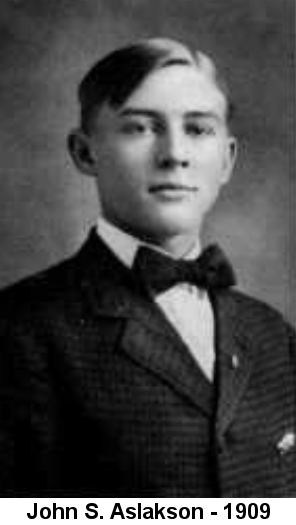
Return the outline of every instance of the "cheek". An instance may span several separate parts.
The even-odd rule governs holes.
[[[109,151],[108,158],[109,167],[113,169],[124,177],[134,179],[141,178],[141,173],[142,175],[150,164],[151,155],[149,151],[141,144],[130,144],[126,145],[119,146],[115,149]]]
[[[211,198],[215,198],[219,193],[224,183],[221,171],[221,168],[218,166],[212,169],[207,175],[203,181],[202,185],[206,194]]]
[[[196,170],[198,181],[200,187],[201,193],[201,198],[206,208],[212,204],[217,198],[220,192],[222,187],[225,183],[224,170],[224,164],[221,156],[214,153],[212,157],[199,164],[199,169]]]
[[[196,157],[196,170],[197,176],[200,176],[201,182],[203,185],[215,188],[220,186],[223,182],[225,174],[225,153],[222,147],[214,146],[206,146]]]
[[[112,159],[109,161],[104,163],[104,168],[102,165],[98,172],[98,185],[99,191],[105,198],[118,203],[121,207],[126,205],[124,203],[131,201],[131,199],[141,191],[141,179],[138,175],[138,171],[131,166],[129,162],[124,162],[124,159],[119,159],[118,157]]]

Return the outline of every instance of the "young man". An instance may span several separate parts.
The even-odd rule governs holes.
[[[69,148],[79,170],[97,179],[102,215],[78,255],[1,293],[0,301],[1,383],[1,450],[0,481],[2,494],[31,495],[153,497],[296,497],[295,388],[295,348],[293,331],[273,309],[233,289],[234,273],[218,247],[209,247],[201,256],[200,233],[204,218],[231,175],[236,153],[236,142],[229,129],[231,107],[227,91],[211,60],[201,53],[194,53],[178,42],[162,39],[144,41],[108,55],[93,67],[80,84],[81,123],[69,136]]]

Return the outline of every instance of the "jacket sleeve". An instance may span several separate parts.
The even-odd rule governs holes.
[[[7,340],[7,328],[2,321],[0,328],[0,496],[9,496],[9,492],[13,487],[13,474],[14,452],[14,400],[13,377],[13,354],[10,350]]]
[[[294,328],[292,326],[288,325],[287,330],[288,328],[289,345],[290,349],[290,353],[295,382],[295,393],[296,391],[296,332]]]
[[[36,493],[38,486],[38,480],[43,479],[43,487],[50,483],[50,463],[49,444],[51,435],[48,384],[48,371],[43,344],[30,331],[16,325],[11,320],[0,323],[0,497],[24,496]]]

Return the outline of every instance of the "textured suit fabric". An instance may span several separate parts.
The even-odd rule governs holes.
[[[282,451],[279,446],[285,435],[295,436],[296,375],[294,334],[278,313],[267,306],[234,290],[221,291],[211,297],[216,321],[216,373],[214,385],[210,384],[200,370],[182,341],[159,308],[134,279],[130,270],[124,267],[93,233],[79,252],[73,258],[0,292],[0,495],[33,496],[210,497],[281,497],[296,496],[296,455],[295,444]]]

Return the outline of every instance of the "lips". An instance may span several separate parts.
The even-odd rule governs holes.
[[[190,193],[198,191],[198,188],[194,186],[187,185],[178,183],[169,183],[165,182],[167,183],[160,183],[150,186],[149,191],[151,193],[175,192],[177,193],[184,192],[188,192]]]

